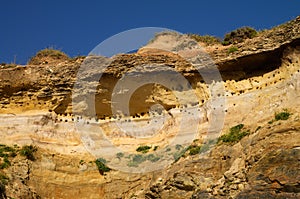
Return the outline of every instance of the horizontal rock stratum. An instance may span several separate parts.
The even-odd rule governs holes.
[[[12,166],[0,170],[0,175],[8,178],[0,181],[0,197],[25,198],[225,198],[300,198],[300,192],[300,43],[300,17],[270,30],[259,32],[255,38],[230,46],[214,45],[209,47],[203,44],[203,52],[198,57],[203,65],[200,71],[213,63],[220,73],[221,81],[207,81],[184,56],[193,58],[195,51],[178,48],[189,36],[172,33],[159,33],[151,42],[134,53],[116,55],[111,59],[94,56],[70,59],[64,56],[62,60],[44,58],[39,62],[33,62],[27,65],[10,67],[5,64],[0,70],[0,122],[1,144],[12,146],[33,144],[38,147],[35,162],[19,156],[9,158]],[[146,74],[169,74],[169,69],[174,69],[188,81],[189,85],[178,84],[177,77],[169,84],[175,86],[168,88],[157,83],[144,85],[133,92],[128,102],[128,113],[111,110],[115,106],[113,97],[131,91],[123,84],[121,91],[114,90],[125,74],[130,73],[135,79]],[[94,160],[100,156],[109,158],[107,154],[96,154],[90,151],[92,141],[108,152],[112,144],[125,152],[107,163],[113,169],[103,174],[97,170]],[[233,127],[246,135],[230,143],[219,137],[232,131]],[[106,64],[107,68],[103,71],[92,68],[77,76],[82,66],[96,63]],[[146,169],[152,164],[158,166],[162,159],[169,163],[160,169],[144,173],[131,171]],[[144,154],[136,151],[137,147],[146,145],[150,146],[150,152]],[[81,89],[75,88],[79,77],[86,83]],[[145,157],[148,153],[148,160],[133,161],[132,157]],[[172,141],[175,137],[183,142],[172,146]],[[214,99],[223,99],[225,103],[218,103],[219,107],[214,104]],[[93,104],[85,103],[91,92]],[[125,172],[115,166],[133,168]],[[211,88],[224,88],[219,92],[213,93]],[[230,53],[229,49],[234,46],[239,50]],[[83,125],[85,134],[77,133]],[[102,72],[101,80],[94,78]],[[126,127],[127,131],[120,130],[120,125]],[[151,121],[155,124],[145,128]],[[126,153],[141,156],[126,156]],[[198,149],[203,153],[192,153]],[[1,156],[0,163],[4,162],[4,157]],[[129,125],[136,123],[135,129]],[[279,114],[288,115],[285,119]],[[97,134],[100,128],[103,134]]]

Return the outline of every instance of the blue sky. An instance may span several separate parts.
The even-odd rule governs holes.
[[[285,1],[281,0],[265,1],[254,0],[250,1],[232,0],[189,1],[145,0],[137,0],[118,1],[114,0],[106,1],[56,1],[26,0],[28,1],[6,0],[1,0],[0,23],[0,63],[4,62],[9,63],[15,61],[20,64],[25,64],[37,51],[47,47],[53,47],[62,50],[71,56],[84,55],[88,54],[95,46],[105,39],[118,33],[129,29],[143,27],[161,27],[175,30],[184,33],[197,33],[202,35],[207,34],[223,37],[225,33],[242,26],[251,26],[257,29],[265,29],[278,25],[294,18],[300,14],[300,0],[294,0]]]

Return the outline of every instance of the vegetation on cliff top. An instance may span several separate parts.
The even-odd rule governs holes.
[[[257,36],[258,32],[253,28],[249,27],[242,27],[228,33],[225,35],[223,40],[217,37],[209,35],[187,34],[191,37],[191,38],[198,42],[201,42],[207,44],[205,45],[210,45],[221,44],[225,46],[227,45],[240,43],[247,39],[251,39]]]
[[[192,34],[188,34],[190,37],[198,42],[200,42],[204,43],[208,45],[221,44],[221,39],[217,37],[209,35],[204,35]]]
[[[254,28],[248,27],[242,27],[240,28],[239,28],[226,34],[222,43],[223,45],[227,45],[240,43],[247,39],[251,39],[257,36],[257,32]]]
[[[41,50],[37,52],[35,56],[34,56],[29,60],[28,64],[34,65],[45,64],[50,63],[56,61],[62,61],[69,60],[69,57],[63,52],[62,51],[51,48],[47,48],[42,50]]]

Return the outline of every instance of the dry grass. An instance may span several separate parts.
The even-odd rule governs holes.
[[[34,56],[29,60],[28,64],[33,65],[47,64],[49,63],[60,62],[64,61],[69,60],[68,54],[67,56],[63,51],[62,53],[62,51],[50,48],[46,48],[46,49],[41,50]]]
[[[208,45],[208,46],[217,44],[221,44],[221,39],[218,38],[214,36],[208,35],[204,35],[192,34],[188,34],[191,38],[198,42],[204,43],[204,44]]]

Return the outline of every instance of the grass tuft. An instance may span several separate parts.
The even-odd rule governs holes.
[[[69,57],[63,52],[62,51],[51,48],[48,48],[41,50],[37,52],[35,56],[34,56],[29,60],[28,64],[34,65],[38,65],[51,62],[56,60],[57,61],[62,61],[69,60]]]
[[[205,43],[206,45],[210,45],[221,44],[221,39],[218,38],[214,36],[208,35],[204,35],[192,34],[188,34],[188,36],[195,40],[195,41]]]
[[[228,52],[228,54],[234,53],[234,52],[238,51],[238,47],[234,46],[233,46],[229,48],[227,52]]]

